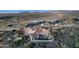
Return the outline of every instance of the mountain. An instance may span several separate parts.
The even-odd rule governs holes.
[[[5,20],[10,19],[11,20],[13,18],[20,20],[24,19],[25,20],[29,20],[41,18],[43,19],[47,19],[60,18],[66,17],[70,15],[75,16],[79,17],[77,16],[79,16],[79,11],[77,10],[50,10],[47,12],[28,12],[14,13],[0,13],[0,20],[4,19]]]

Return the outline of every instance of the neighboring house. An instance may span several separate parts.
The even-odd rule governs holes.
[[[26,27],[32,27],[42,25],[40,24],[44,23],[44,21],[30,21],[29,24],[28,23]]]
[[[21,26],[17,23],[9,23],[8,22],[7,27],[9,27],[16,28]]]
[[[63,20],[58,19],[55,19],[47,21],[50,23],[48,24],[56,24],[63,23]]]

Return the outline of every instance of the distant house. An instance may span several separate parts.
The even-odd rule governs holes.
[[[10,27],[15,27],[13,28],[18,27],[19,27],[19,24],[17,23],[8,23],[7,26]]]
[[[40,20],[36,21],[30,21],[29,24],[28,23],[26,27],[32,27],[40,25],[43,23],[46,23],[43,21]]]
[[[62,23],[63,21],[59,19],[54,19],[47,21],[50,23],[48,24],[53,24]]]

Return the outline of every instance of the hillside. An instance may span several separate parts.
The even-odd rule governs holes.
[[[77,17],[79,16],[79,11],[75,11],[74,9],[74,11],[70,10],[72,11],[62,10],[55,10],[55,11],[41,12],[28,12],[14,13],[0,13],[0,26],[1,24],[0,28],[5,27],[6,27],[11,24],[16,24],[14,23],[19,24],[17,25],[21,27],[24,26],[22,27],[26,26],[28,21],[33,20],[45,20],[58,19],[69,21],[70,18]]]
[[[0,13],[0,47],[11,48],[74,48],[72,47],[77,48],[79,48],[79,19],[75,17],[79,17],[79,11],[77,11],[73,10],[75,11],[70,10],[72,11],[62,10],[54,10],[56,11],[40,12],[29,12],[13,13]],[[29,21],[33,21],[34,20],[37,22],[31,22]],[[42,21],[37,21],[40,20],[45,20],[41,22]],[[46,20],[48,21],[45,21]],[[62,21],[63,20],[65,21]]]

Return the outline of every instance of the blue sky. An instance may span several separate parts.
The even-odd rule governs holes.
[[[0,10],[0,13],[10,13],[13,12],[11,13],[16,12],[48,12],[48,10]]]

